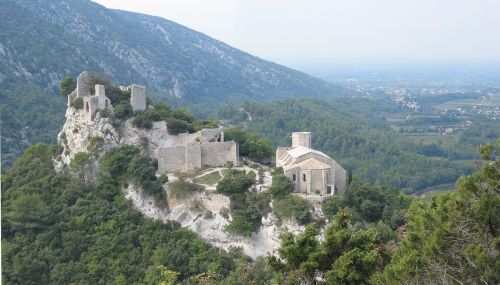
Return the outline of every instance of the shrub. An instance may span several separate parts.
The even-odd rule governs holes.
[[[116,118],[121,119],[126,119],[132,116],[133,114],[133,109],[129,101],[121,101],[114,109],[114,114]]]
[[[292,193],[295,187],[294,183],[287,177],[282,173],[275,171],[273,177],[272,181],[272,185],[269,189],[269,191],[273,197],[274,198],[279,198],[284,197]]]
[[[208,210],[209,211],[206,211],[204,215],[204,219],[213,219],[214,216],[212,211]]]
[[[74,108],[79,110],[84,108],[83,107],[84,103],[83,104],[83,99],[82,97],[78,97],[74,99],[70,104],[70,106]]]
[[[229,219],[229,209],[227,208],[221,208],[219,212],[221,216],[225,218],[225,219]]]
[[[236,127],[230,128],[225,131],[225,140],[233,140],[239,143],[240,148],[239,149],[240,155],[249,157],[259,159],[270,157],[273,155],[273,150],[271,142],[267,139],[263,138],[256,134],[250,134],[244,131],[242,126],[238,126]]]
[[[129,103],[130,101],[130,92],[128,91],[122,91],[117,85],[113,85],[109,84],[105,85],[105,89],[106,95],[110,100],[113,105],[113,106],[117,106],[120,104],[125,103]]]
[[[111,114],[110,113],[108,109],[101,109],[103,110],[99,110],[99,114],[101,118],[106,118],[110,117]]]
[[[284,198],[280,199],[274,201],[274,211],[277,217],[281,220],[290,220],[292,219],[296,221],[300,224],[306,224],[310,222],[312,217],[310,212],[311,206],[310,202],[298,196],[294,195],[291,195]]]
[[[153,122],[162,120],[162,116],[157,112],[154,110],[148,109],[150,110],[140,111],[136,112],[136,114],[132,122],[135,126],[141,128],[149,129],[153,126],[152,125]]]
[[[332,216],[334,215],[341,210],[341,209],[346,207],[346,203],[344,202],[343,198],[339,197],[331,196],[322,201],[322,208],[323,212],[326,217]]]
[[[64,80],[62,80],[60,87],[60,92],[62,96],[68,96],[76,87],[76,83],[71,76],[67,76]]]
[[[104,145],[104,139],[100,136],[97,135],[92,137],[87,147],[87,150],[90,152],[95,155],[101,150]]]
[[[124,147],[116,148],[111,150],[103,156],[100,162],[101,167],[101,171],[105,173],[109,173],[110,176],[115,179],[119,182],[125,182],[128,176],[129,165],[132,160],[136,156],[141,152],[136,147],[130,146],[122,146]]]
[[[226,226],[226,230],[231,233],[244,236],[250,236],[252,232],[253,227],[252,223],[247,220],[244,214],[236,213],[234,214],[233,215],[233,219],[230,224]]]
[[[144,155],[136,155],[130,162],[128,168],[128,178],[133,182],[144,187],[149,186],[148,183],[156,180],[155,174],[158,167],[158,162],[157,160]]]
[[[203,191],[204,187],[200,185],[188,182],[183,180],[179,180],[168,184],[168,194],[173,198],[179,199],[183,199],[192,196],[194,193]]]
[[[217,186],[217,190],[223,194],[230,195],[239,193],[243,193],[255,182],[252,178],[243,171],[233,170],[235,169],[226,170],[226,171],[223,179],[219,181]]]
[[[191,133],[195,132],[193,125],[186,121],[174,118],[168,118],[166,119],[167,125],[167,129],[169,134],[176,135],[182,133],[187,133],[185,132]]]

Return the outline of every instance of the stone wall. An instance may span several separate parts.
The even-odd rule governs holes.
[[[131,93],[130,102],[134,111],[145,110],[147,109],[146,102],[145,87],[136,84],[132,84],[129,88],[129,89]]]
[[[185,169],[188,170],[199,168],[201,168],[202,164],[202,160],[201,155],[202,151],[201,150],[201,145],[196,143],[197,144],[191,144],[186,146],[185,155]]]
[[[186,170],[186,146],[177,146],[175,147],[162,147],[158,148],[157,156],[158,162],[158,170],[160,173],[169,172],[174,172]]]
[[[239,164],[238,160],[239,154],[238,146],[236,142],[230,141],[232,142],[209,143],[205,143],[201,145],[201,160],[202,166],[224,166],[227,161],[232,161],[235,166]]]
[[[336,190],[336,194],[341,195],[345,194],[347,183],[347,171],[341,166],[336,162],[334,160],[334,164],[335,176],[334,178]]]
[[[76,100],[77,95],[77,91],[76,88],[73,92],[68,95],[67,108],[70,108],[71,107],[71,103],[72,103],[75,98]]]
[[[91,122],[95,113],[99,108],[99,100],[97,96],[85,96],[87,97],[83,97],[84,106],[83,111],[85,115],[85,119],[87,122]]]
[[[229,142],[199,143],[189,144],[185,146],[163,147],[159,147],[157,151],[158,163],[158,169],[160,173],[167,172],[173,172],[191,170],[205,166],[224,166],[227,161],[232,161],[235,165],[239,165],[239,157],[238,146],[236,142]]]
[[[88,86],[87,82],[88,82],[90,77],[90,73],[86,71],[83,71],[77,78],[77,89],[76,87],[77,93],[77,97],[80,97],[88,95],[89,86]]]

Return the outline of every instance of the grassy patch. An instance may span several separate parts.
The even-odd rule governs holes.
[[[179,181],[173,182],[168,184],[168,195],[173,198],[180,199],[188,198],[197,192],[200,192],[204,190],[204,187],[200,185],[181,180]]]
[[[222,178],[218,171],[214,171],[216,172],[213,172],[195,179],[194,180],[195,183],[208,185],[212,186],[214,185]]]

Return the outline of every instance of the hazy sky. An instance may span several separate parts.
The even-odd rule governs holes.
[[[292,0],[130,0],[97,0],[97,2],[107,7],[160,16],[204,33],[238,48],[263,58],[280,61],[294,59],[331,58],[335,59],[364,58],[413,59],[500,59],[500,0],[307,0],[300,1]]]

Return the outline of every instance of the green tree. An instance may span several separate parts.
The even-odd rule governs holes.
[[[322,209],[325,216],[328,217],[332,216],[336,214],[342,209],[346,207],[346,204],[343,198],[341,197],[334,196],[330,196],[323,200],[322,205]]]
[[[246,141],[243,147],[246,149],[250,158],[259,159],[269,158],[273,156],[274,152],[271,141],[267,138],[263,138],[255,134],[253,134],[248,136]]]
[[[77,152],[74,157],[70,164],[70,168],[79,178],[81,183],[85,185],[86,184],[95,182],[93,177],[95,176],[94,166],[94,162],[92,154],[85,152]]]
[[[76,83],[71,76],[67,76],[66,78],[61,81],[60,88],[60,94],[63,96],[68,96],[71,92],[75,90],[76,87]]]
[[[316,224],[309,225],[304,232],[296,237],[291,234],[286,234],[281,238],[282,244],[278,251],[280,258],[269,257],[269,262],[278,275],[276,282],[280,284],[316,284],[318,277],[326,280],[328,284],[369,284],[373,274],[383,268],[385,251],[377,234],[374,230],[355,230],[350,223],[350,218],[347,210],[340,210],[333,218],[332,224],[327,227],[322,243],[317,238],[320,230]]]
[[[310,202],[303,198],[298,196],[290,195],[283,198],[277,199],[274,200],[274,211],[277,217],[283,220],[294,220],[300,224],[306,224],[310,222],[312,218],[311,214],[311,210],[312,206]]]
[[[78,97],[74,99],[70,104],[70,106],[78,110],[84,109],[83,108],[84,106],[83,97]]]
[[[362,182],[355,179],[348,187],[345,197],[345,201],[348,206],[356,210],[363,218],[369,222],[372,222],[380,220],[384,207],[385,200],[381,190],[376,187],[372,187],[367,183]]]
[[[500,240],[498,230],[500,223],[500,157],[500,140],[497,141],[496,160],[493,145],[482,146],[478,149],[484,162],[478,164],[479,170],[473,175],[461,177],[457,182],[457,192],[435,197],[430,205],[418,200],[414,200],[407,214],[406,232],[395,253],[390,264],[385,271],[386,282],[395,284],[408,283],[423,284],[438,281],[444,284],[497,284],[499,280],[500,264],[498,244]]]
[[[273,198],[281,198],[286,196],[293,192],[295,186],[293,182],[281,172],[275,172],[272,176],[272,184],[268,191],[270,192]]]
[[[121,102],[115,106],[114,110],[114,114],[116,118],[121,119],[126,119],[132,116],[133,114],[133,109],[129,101],[123,101]]]
[[[130,162],[140,153],[139,149],[133,146],[125,146],[113,149],[107,153],[101,158],[100,162],[101,166],[100,168],[100,172],[109,174],[113,178],[120,182],[124,182],[126,180],[128,172]]]

